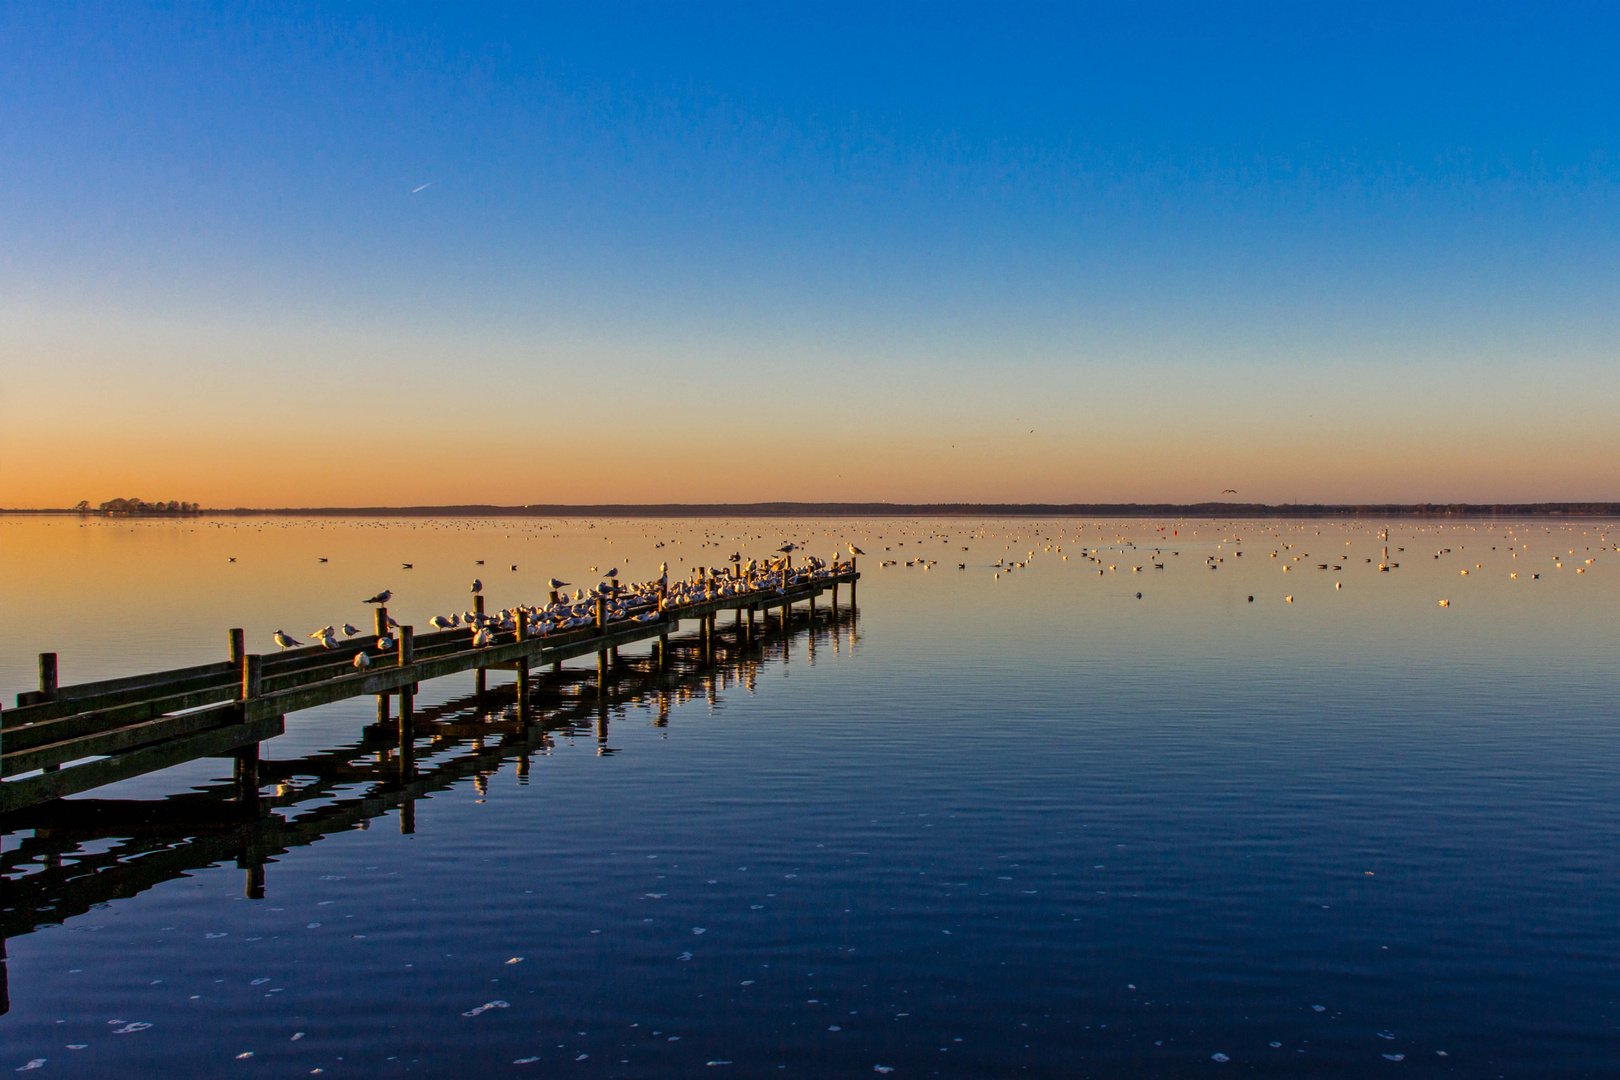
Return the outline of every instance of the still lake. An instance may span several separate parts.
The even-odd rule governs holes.
[[[471,674],[422,684],[416,708],[458,718],[455,736],[417,762],[440,779],[411,805],[413,832],[366,777],[374,702],[353,701],[287,717],[287,734],[264,745],[266,810],[285,823],[263,861],[263,898],[250,898],[228,814],[230,761],[207,760],[88,793],[85,800],[167,800],[200,825],[161,825],[123,801],[95,828],[6,827],[3,864],[8,1010],[0,1019],[0,1067],[67,1076],[1033,1076],[1610,1076],[1620,1060],[1620,575],[1620,523],[1571,521],[363,520],[0,518],[0,690],[31,690],[38,651],[58,652],[63,684],[224,659],[229,627],[246,627],[249,651],[274,652],[271,633],[370,621],[363,598],[388,587],[401,623],[468,608],[468,582],[481,577],[492,608],[543,599],[552,574],[589,588],[611,564],[634,581],[767,554],[789,538],[825,558],[861,546],[859,608],[679,675],[674,692],[634,694],[513,750],[478,733],[510,707],[498,691],[473,704]]]

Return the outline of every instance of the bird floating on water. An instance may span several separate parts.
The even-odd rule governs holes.
[[[386,589],[362,602],[372,604],[386,604],[390,599],[392,594],[390,590]]]

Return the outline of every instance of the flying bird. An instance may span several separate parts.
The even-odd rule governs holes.
[[[385,589],[363,602],[370,604],[386,604],[390,599],[392,594],[390,590]]]
[[[1224,494],[1230,493],[1231,494],[1235,494],[1238,492],[1234,489],[1223,489],[1221,493]]]

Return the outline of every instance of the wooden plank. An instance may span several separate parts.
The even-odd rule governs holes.
[[[278,715],[239,724],[232,724],[53,772],[0,783],[0,813],[59,798],[203,757],[217,756],[283,734],[284,720]]]
[[[11,776],[52,765],[57,765],[87,757],[107,755],[236,722],[240,715],[240,707],[232,703],[171,716],[137,722],[89,734],[36,745],[27,749],[17,749],[7,745],[5,755],[0,758],[0,776]]]

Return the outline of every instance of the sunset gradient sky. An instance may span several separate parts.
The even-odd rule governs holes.
[[[127,496],[229,506],[752,500],[1195,501],[1231,488],[1254,501],[1620,500],[1620,64],[1620,9],[1612,5],[585,5],[467,9],[418,5],[149,5],[0,5],[0,506],[55,506]]]

